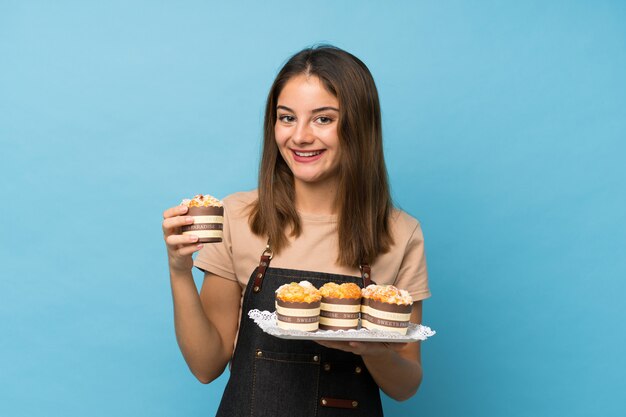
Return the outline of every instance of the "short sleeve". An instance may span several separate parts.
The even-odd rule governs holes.
[[[194,266],[203,271],[208,272],[229,280],[237,281],[233,260],[232,251],[232,240],[231,229],[229,221],[229,209],[225,200],[224,203],[223,239],[220,243],[205,243],[203,247],[198,253],[194,261]]]
[[[409,239],[405,247],[405,251],[394,285],[399,288],[406,289],[415,302],[432,296],[428,286],[428,277],[424,245],[424,239],[421,226],[418,222]]]

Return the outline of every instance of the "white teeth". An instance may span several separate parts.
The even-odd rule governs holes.
[[[309,157],[317,155],[321,153],[322,151],[304,152],[300,152],[294,151],[297,156],[304,157]]]

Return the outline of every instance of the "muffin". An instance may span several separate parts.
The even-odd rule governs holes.
[[[405,335],[407,333],[413,300],[407,291],[399,289],[392,285],[387,286],[377,285],[370,285],[362,290],[361,319],[361,324],[363,328],[395,332]]]
[[[309,281],[302,281],[299,283],[293,282],[280,286],[276,291],[275,304],[276,308],[277,326],[282,329],[291,330],[314,331],[318,330],[319,322],[321,294]]]
[[[321,296],[320,317],[319,328],[322,330],[346,330],[358,328],[359,314],[361,307],[361,288],[357,285],[353,283],[347,283],[339,284],[330,282],[323,285],[320,289]]]
[[[193,196],[193,199],[184,199],[180,204],[189,207],[187,215],[194,217],[194,223],[190,225],[186,225],[182,227],[182,234],[185,235],[191,234],[199,237],[199,243],[212,243],[221,242],[223,237],[223,219],[224,209],[221,201],[209,195],[200,195]]]

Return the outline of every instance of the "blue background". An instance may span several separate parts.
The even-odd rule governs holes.
[[[626,3],[618,1],[421,1],[213,2],[121,1],[4,1],[0,1],[0,246],[0,416],[213,416],[226,376],[207,386],[198,383],[187,369],[175,341],[165,250],[160,225],[163,210],[200,191],[220,196],[255,187],[265,97],[276,72],[291,54],[316,42],[330,42],[359,56],[373,72],[381,95],[388,166],[395,202],[423,222],[433,297],[424,303],[424,322],[439,332],[423,345],[424,382],[417,396],[401,404],[385,398],[386,414],[434,416],[626,416],[625,302],[626,192]]]

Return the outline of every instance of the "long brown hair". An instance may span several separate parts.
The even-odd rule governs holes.
[[[274,130],[277,119],[277,100],[286,83],[292,78],[301,74],[318,77],[329,92],[338,98],[339,106],[338,133],[341,152],[337,198],[338,218],[338,242],[339,252],[337,262],[342,265],[355,267],[363,263],[373,263],[377,256],[388,251],[393,239],[390,232],[389,219],[392,207],[383,153],[381,117],[378,93],[372,76],[365,64],[350,53],[329,45],[323,45],[305,49],[292,56],[278,74],[270,90],[266,104],[264,126],[264,142],[259,175],[258,200],[253,204],[250,219],[251,230],[257,235],[268,237],[274,252],[278,252],[288,244],[286,233],[288,227],[295,238],[301,234],[300,218],[294,204],[295,196],[293,175],[280,154],[275,139]]]

